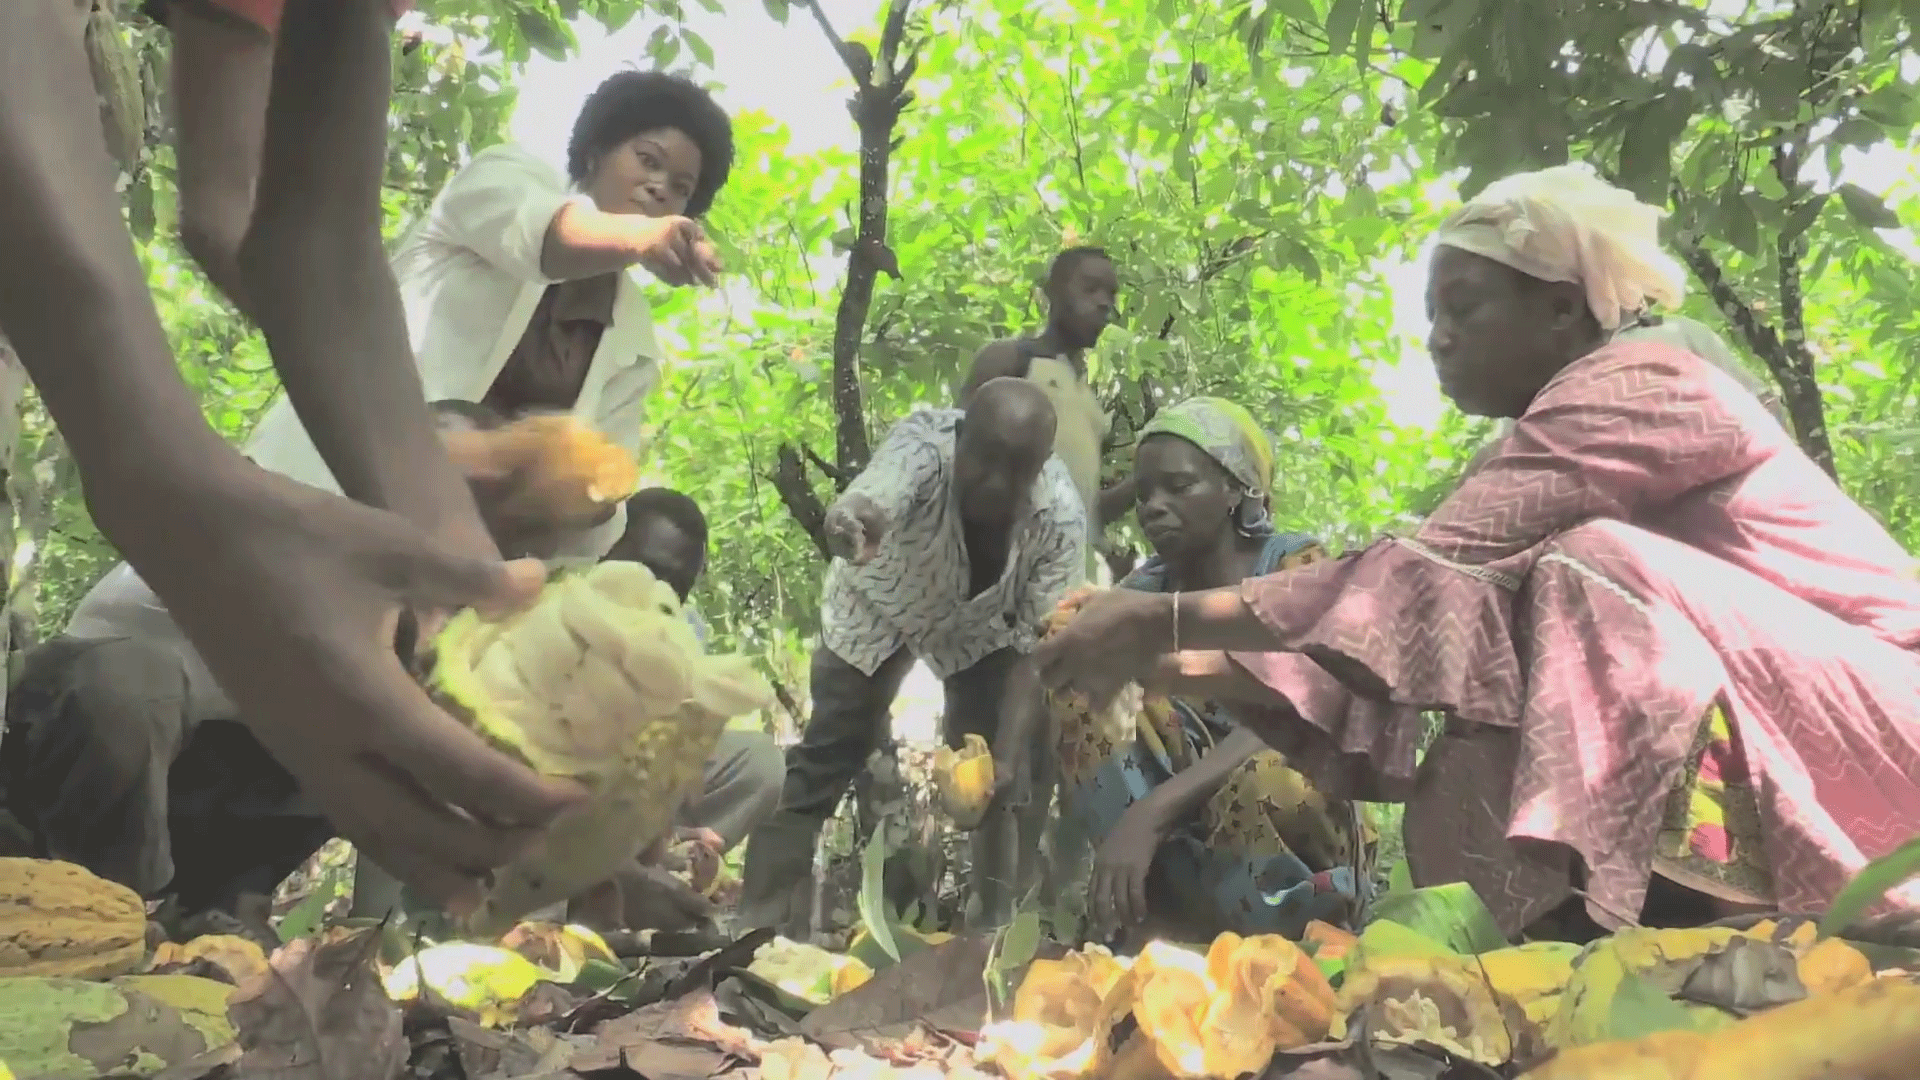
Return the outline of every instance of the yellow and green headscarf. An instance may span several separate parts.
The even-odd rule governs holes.
[[[1241,487],[1244,496],[1235,515],[1235,526],[1246,535],[1265,535],[1273,530],[1269,509],[1271,484],[1275,468],[1273,444],[1252,413],[1236,403],[1218,397],[1197,397],[1161,410],[1139,431],[1140,440],[1152,435],[1170,435],[1190,442],[1227,471]]]

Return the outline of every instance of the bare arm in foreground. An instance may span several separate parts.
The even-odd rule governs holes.
[[[258,735],[347,837],[428,897],[461,906],[475,896],[477,875],[510,859],[551,817],[580,796],[572,786],[547,782],[492,750],[431,702],[401,667],[391,645],[401,606],[511,605],[529,599],[540,577],[532,568],[445,552],[427,535],[397,517],[258,471],[218,438],[176,370],[120,212],[84,60],[53,0],[0,5],[0,250],[0,320],[75,456],[89,507],[100,527],[161,596]]]

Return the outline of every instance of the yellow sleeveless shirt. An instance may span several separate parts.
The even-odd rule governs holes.
[[[1059,357],[1033,357],[1026,377],[1041,388],[1055,408],[1057,421],[1055,452],[1066,466],[1088,512],[1090,533],[1094,530],[1100,489],[1100,469],[1103,443],[1111,422],[1094,393],[1069,362]]]

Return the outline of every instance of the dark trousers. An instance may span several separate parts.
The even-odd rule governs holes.
[[[811,713],[800,741],[787,750],[787,768],[778,811],[750,835],[745,853],[740,918],[746,926],[776,926],[792,932],[802,931],[818,833],[890,730],[890,709],[915,658],[904,648],[890,657],[869,677],[822,645],[811,654]],[[998,729],[1007,680],[1022,654],[1003,648],[946,679],[942,737],[949,747],[960,748],[967,734],[979,734],[991,744]],[[985,919],[1004,917],[1010,907],[1011,882],[1021,876],[1011,814],[996,812],[974,832],[974,874]]]
[[[8,809],[33,838],[39,855],[75,863],[151,898],[172,893],[184,914],[231,907],[241,894],[268,895],[334,834],[328,821],[301,810],[295,781],[236,719],[197,719],[189,713],[185,672],[176,654],[138,638],[86,640],[60,637],[29,650],[6,702],[10,728],[0,746],[0,767]]]

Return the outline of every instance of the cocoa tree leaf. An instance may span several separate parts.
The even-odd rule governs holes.
[[[1880,124],[1863,116],[1854,116],[1840,122],[1828,136],[1830,142],[1842,145],[1863,148],[1871,147],[1884,139],[1886,133]]]
[[[549,59],[564,60],[573,46],[572,33],[564,24],[553,21],[543,14],[526,10],[517,10],[515,14],[515,21],[522,36],[533,49]]]
[[[1891,889],[1920,874],[1920,837],[1915,837],[1886,855],[1869,863],[1839,892],[1819,926],[1819,936],[1826,937],[1839,934],[1853,924]],[[1843,201],[1846,197],[1847,185],[1841,188]],[[1849,201],[1849,211],[1854,209]]]
[[[275,952],[268,972],[258,976],[237,992],[228,1009],[243,1053],[230,1072],[231,1080],[391,1080],[404,1070],[408,1053],[399,1007],[388,998],[375,965],[381,939],[377,929],[369,929],[328,940],[300,939]]]
[[[1013,988],[1011,977],[1015,972],[1023,971],[1032,959],[1042,940],[1042,920],[1039,910],[1022,908],[994,939],[984,974],[992,994],[990,1000],[996,1008],[1010,1000]]]
[[[1373,5],[1365,0],[1333,0],[1326,17],[1325,30],[1328,38],[1330,51],[1333,55],[1344,55],[1352,48],[1356,32],[1363,18],[1369,14]]]
[[[1901,224],[1898,216],[1879,196],[1853,183],[1840,184],[1837,191],[1848,212],[1858,223],[1873,229],[1897,228]]]
[[[1620,179],[1624,185],[1644,197],[1658,201],[1670,181],[1672,142],[1684,127],[1686,115],[1668,96],[1663,96],[1639,108],[1623,132],[1619,161]]]
[[[1375,922],[1386,921],[1404,926],[1462,955],[1472,955],[1505,947],[1508,943],[1485,904],[1469,884],[1457,882],[1386,895],[1375,902],[1370,916]]]
[[[1717,218],[1726,241],[1747,255],[1757,255],[1760,249],[1759,223],[1738,181],[1726,185],[1719,202]]]

